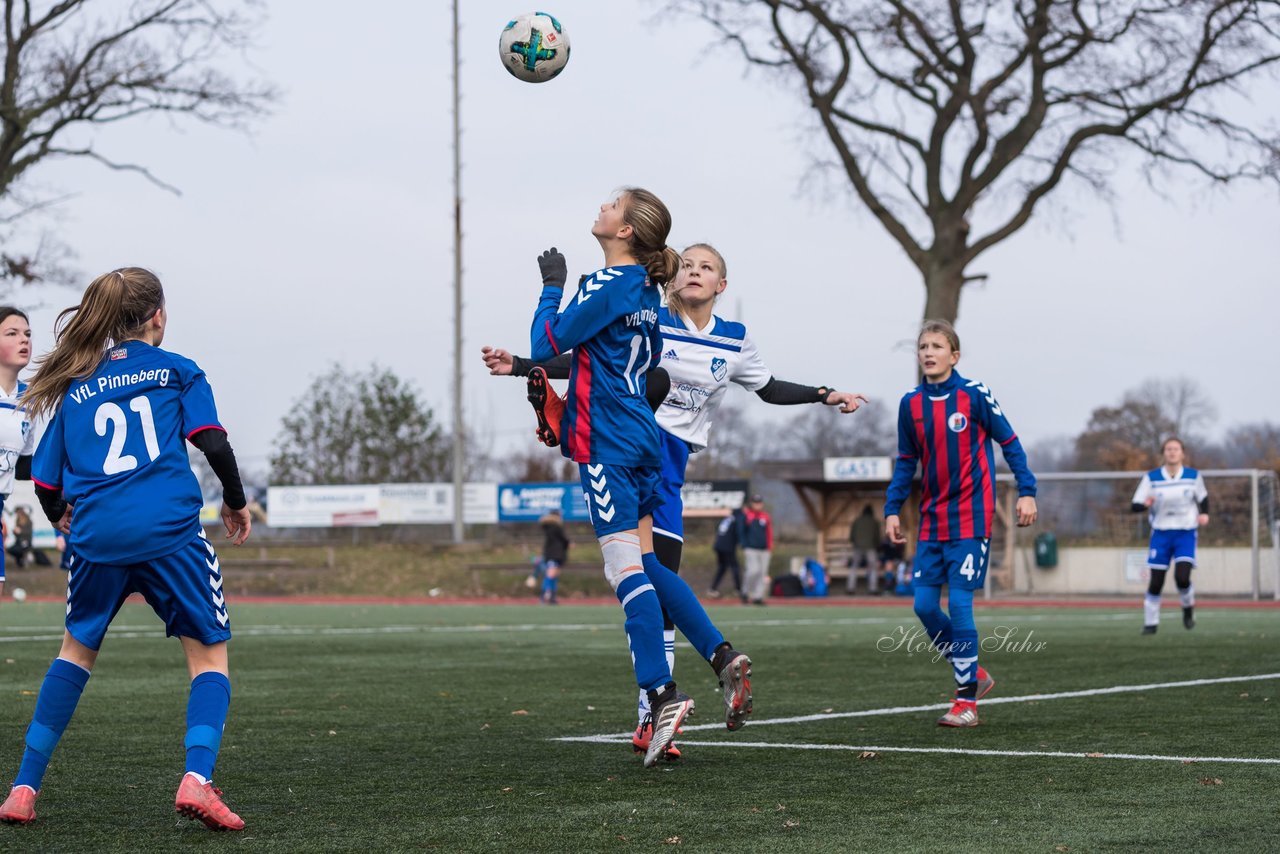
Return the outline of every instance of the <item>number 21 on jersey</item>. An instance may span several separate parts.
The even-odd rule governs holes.
[[[130,471],[138,467],[138,460],[134,455],[123,453],[130,426],[130,419],[118,404],[109,401],[101,404],[95,412],[94,424],[97,435],[105,437],[110,430],[110,441],[103,467],[104,474],[110,475]],[[129,409],[137,415],[147,453],[151,462],[156,459],[160,452],[150,400],[143,394],[129,401]]]

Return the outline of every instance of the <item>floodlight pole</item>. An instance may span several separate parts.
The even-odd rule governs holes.
[[[453,422],[453,543],[462,543],[464,539],[464,522],[463,511],[465,442],[464,431],[462,377],[463,340],[462,329],[462,230],[460,174],[460,102],[459,1],[452,0],[453,120],[454,244],[454,331]]]

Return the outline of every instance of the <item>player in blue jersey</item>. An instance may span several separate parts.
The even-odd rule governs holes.
[[[562,412],[548,413],[544,373],[530,390],[541,423],[556,425],[563,454],[578,463],[594,530],[601,544],[607,577],[626,613],[625,626],[639,688],[646,692],[653,715],[653,734],[643,756],[646,767],[665,757],[674,734],[695,705],[692,699],[677,690],[663,646],[663,610],[717,673],[723,693],[728,730],[741,728],[752,708],[749,658],[732,647],[714,625],[689,586],[660,562],[653,552],[653,511],[663,502],[659,490],[661,454],[659,429],[645,397],[647,372],[659,362],[662,342],[658,328],[661,287],[675,279],[681,258],[665,243],[672,223],[668,210],[656,196],[640,188],[627,188],[603,205],[591,230],[603,249],[605,266],[581,282],[577,292],[559,311],[567,270],[564,257],[552,249],[539,259],[544,286],[531,331],[532,359],[545,360],[573,350],[568,393]]]
[[[649,397],[660,430],[662,459],[659,491],[663,503],[653,511],[654,550],[659,563],[678,573],[682,558],[683,536],[682,490],[689,456],[706,448],[715,416],[732,382],[756,393],[765,402],[778,405],[822,403],[849,414],[867,400],[862,394],[838,391],[828,386],[812,387],[777,379],[765,364],[745,325],[715,315],[714,305],[727,288],[727,267],[722,254],[709,244],[699,242],[684,249],[675,283],[668,289],[668,305],[659,310],[663,360],[650,375]],[[525,376],[538,366],[550,377],[568,377],[571,357],[563,357],[534,364],[499,348],[485,347],[481,352],[492,374]],[[638,751],[646,750],[652,729],[651,714],[643,691],[638,706],[638,725],[631,744]],[[663,639],[670,668],[674,668],[674,628],[668,616]],[[539,435],[559,436],[558,418],[553,414],[540,420]],[[661,375],[663,384],[654,395],[652,376]],[[546,392],[547,401],[554,401],[553,393]],[[668,757],[679,753],[671,746]]]
[[[0,809],[0,821],[21,825],[35,819],[34,804],[48,764],[85,687],[112,619],[131,592],[140,593],[164,622],[167,636],[179,636],[191,679],[184,744],[187,764],[175,801],[176,811],[218,830],[241,830],[245,823],[225,805],[211,780],[230,701],[227,648],[230,631],[218,558],[198,522],[203,496],[185,450],[187,440],[204,452],[223,487],[222,519],[231,542],[239,546],[249,535],[251,524],[235,458],[217,414],[211,389],[203,371],[193,361],[160,348],[168,318],[160,281],[148,270],[128,266],[100,276],[91,283],[79,304],[58,315],[56,342],[23,397],[34,418],[52,412],[52,419],[33,460],[33,478],[42,507],[57,529],[68,535],[76,557],[69,575],[64,639],[40,689],[13,789]]]
[[[1183,611],[1184,628],[1194,629],[1194,591],[1190,575],[1196,563],[1197,528],[1209,523],[1209,499],[1203,476],[1196,470],[1184,465],[1185,450],[1181,440],[1171,436],[1162,446],[1163,465],[1144,475],[1133,497],[1131,507],[1134,512],[1148,512],[1152,531],[1149,546],[1148,567],[1150,574],[1149,587],[1144,599],[1144,634],[1155,634],[1159,625],[1161,595],[1168,570],[1172,564]]]
[[[30,480],[31,459],[35,444],[35,431],[30,417],[21,399],[27,385],[19,380],[19,375],[31,361],[31,331],[27,315],[18,309],[10,306],[0,306],[0,512],[12,490],[15,479]],[[5,578],[5,552],[0,548],[0,594],[3,593]]]
[[[999,443],[1005,460],[1015,477],[1019,495],[1015,506],[1018,526],[1028,526],[1036,520],[1036,482],[1014,430],[987,385],[964,378],[953,369],[960,358],[960,340],[949,322],[926,320],[919,335],[917,353],[923,382],[901,399],[898,420],[899,451],[885,506],[885,532],[894,543],[906,543],[899,511],[910,494],[918,464],[921,469],[920,530],[913,575],[915,611],[935,645],[952,666],[957,691],[951,709],[937,721],[941,726],[966,727],[978,725],[977,701],[994,687],[994,680],[978,663],[978,634],[973,614],[973,593],[985,583],[995,501],[995,463],[992,440]],[[940,608],[941,586],[948,585],[948,610]]]

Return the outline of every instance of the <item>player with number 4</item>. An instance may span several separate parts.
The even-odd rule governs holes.
[[[894,543],[906,543],[899,512],[910,493],[918,462],[922,470],[919,542],[913,567],[914,608],[935,646],[952,666],[956,689],[953,707],[937,721],[939,725],[953,727],[978,726],[977,701],[994,687],[994,679],[978,664],[979,640],[973,613],[973,593],[983,587],[990,554],[990,540],[996,497],[993,439],[1001,445],[1004,458],[1015,477],[1019,496],[1015,507],[1018,526],[1027,527],[1036,520],[1036,482],[1018,439],[990,389],[978,381],[967,380],[953,369],[960,358],[960,344],[954,328],[946,321],[926,320],[918,337],[917,355],[923,382],[901,399],[898,421],[899,452],[885,507],[886,534]],[[941,609],[941,586],[948,585],[948,611]]]
[[[58,530],[69,535],[75,558],[69,573],[64,639],[38,693],[14,787],[0,809],[0,821],[23,825],[36,819],[34,804],[52,756],[86,686],[110,624],[130,593],[141,593],[164,623],[167,636],[179,636],[191,679],[184,742],[186,768],[175,799],[176,811],[216,830],[241,830],[245,823],[225,805],[211,780],[230,701],[227,647],[230,632],[219,561],[199,522],[202,494],[186,453],[188,441],[204,452],[223,489],[222,519],[229,539],[238,546],[248,537],[251,525],[235,457],[218,418],[211,389],[203,371],[193,361],[160,348],[168,318],[161,282],[146,269],[126,266],[94,279],[79,304],[59,314],[55,344],[27,389],[23,400],[33,418],[52,413],[52,420],[35,453],[32,476],[42,508]]]

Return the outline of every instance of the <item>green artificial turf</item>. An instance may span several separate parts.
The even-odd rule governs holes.
[[[1263,850],[1272,848],[1279,764],[1107,758],[1116,754],[1280,759],[1280,677],[979,705],[983,725],[966,731],[938,728],[939,709],[905,710],[945,703],[952,692],[950,669],[927,650],[896,645],[917,626],[909,606],[854,608],[712,606],[710,613],[732,641],[754,658],[755,712],[744,731],[727,733],[714,674],[686,644],[678,647],[676,677],[699,705],[681,739],[684,759],[646,770],[621,736],[635,726],[635,690],[617,606],[495,606],[237,605],[232,601],[232,707],[214,780],[249,826],[240,834],[215,834],[174,814],[172,801],[181,773],[187,677],[180,650],[145,606],[128,604],[118,616],[81,703],[49,769],[33,826],[0,828],[0,851],[543,851],[692,850],[709,852]],[[978,608],[984,662],[998,682],[989,702],[1053,693],[1280,673],[1276,611],[1200,608],[1198,628],[1187,633],[1171,610],[1158,636],[1141,637],[1137,602],[1131,610]],[[0,612],[0,781],[13,778],[42,676],[57,650],[62,608],[54,603],[6,604]],[[996,754],[905,752],[894,748],[985,750]],[[617,735],[611,743],[555,740]],[[1014,752],[1101,754],[1093,756],[1005,755]],[[1014,632],[1001,644],[998,626]]]

